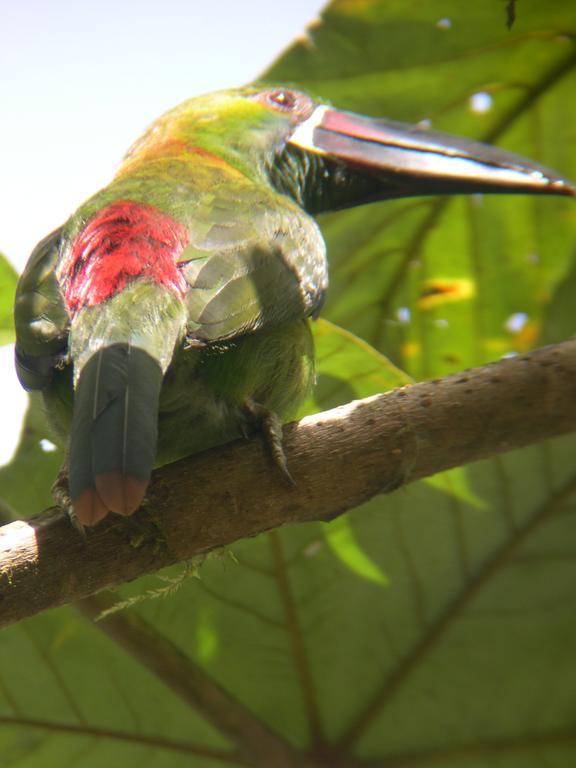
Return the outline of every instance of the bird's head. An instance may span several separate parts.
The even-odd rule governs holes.
[[[191,147],[221,158],[249,177],[270,182],[278,191],[290,195],[310,213],[334,210],[377,200],[423,195],[489,192],[576,195],[576,187],[553,171],[517,155],[477,142],[384,119],[367,117],[321,104],[302,91],[280,86],[248,87],[216,92],[188,100],[159,119],[132,149],[129,158],[149,147],[169,143]]]

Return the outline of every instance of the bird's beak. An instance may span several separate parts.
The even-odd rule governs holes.
[[[353,175],[372,178],[369,187],[365,187],[365,200],[402,197],[432,194],[477,193],[486,192],[576,195],[576,187],[557,173],[520,156],[477,142],[392,121],[370,118],[320,105],[295,131],[288,140],[289,145],[320,156],[331,164],[344,165]],[[358,198],[346,200],[342,198],[343,205],[358,204]]]

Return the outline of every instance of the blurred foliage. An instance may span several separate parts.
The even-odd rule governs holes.
[[[0,345],[6,344],[12,341],[14,337],[13,322],[13,311],[14,297],[17,280],[17,274],[14,268],[2,253],[0,253]]]
[[[378,765],[474,768],[563,768],[576,762],[576,501],[576,439],[565,438],[456,470],[374,501],[328,525],[297,525],[234,546],[235,559],[213,556],[172,598],[145,602],[135,609],[266,724],[299,748],[326,740],[359,759],[379,758]],[[414,379],[433,377],[570,336],[576,331],[575,205],[564,199],[474,197],[440,201],[435,199],[389,202],[327,216],[321,221],[330,253],[331,285],[323,322],[316,327],[320,377],[311,409],[328,407]],[[344,108],[408,121],[431,120],[436,128],[495,142],[576,178],[576,15],[572,2],[527,0],[517,4],[515,26],[507,31],[505,3],[495,0],[464,3],[459,0],[334,0],[322,16],[265,74],[267,80],[292,82]],[[220,762],[145,743],[146,736],[226,748],[226,740],[152,675],[67,607],[29,620],[0,634],[0,765],[31,768],[78,763],[84,768],[152,759],[158,766],[217,766]],[[45,504],[58,457],[41,449],[44,429],[39,405],[30,414],[24,440],[12,465],[0,470],[4,503],[23,516]],[[123,597],[160,584],[154,577],[120,590]],[[488,94],[488,111],[475,112],[473,95]],[[32,717],[39,727],[22,726]]]

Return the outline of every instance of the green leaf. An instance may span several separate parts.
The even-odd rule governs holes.
[[[0,252],[0,345],[6,344],[13,341],[14,337],[13,310],[14,298],[18,276],[14,268],[3,254]]]
[[[359,545],[349,521],[348,516],[344,515],[329,524],[325,531],[325,538],[331,550],[352,572],[369,581],[386,586],[390,581],[375,561],[371,559]]]
[[[62,463],[62,452],[54,446],[52,434],[47,425],[44,407],[38,394],[32,394],[30,398],[29,407],[25,418],[20,442],[10,464],[0,467],[0,502],[5,510],[3,515],[0,510],[0,523],[5,523],[14,518],[26,518],[48,507],[53,503],[50,492],[51,486]]]
[[[410,377],[393,364],[388,358],[362,339],[347,330],[321,318],[313,324],[313,328],[317,369],[317,384],[310,400],[302,406],[298,417],[346,403],[353,399],[358,399],[383,392],[411,383]]]
[[[213,556],[172,596],[142,602],[125,614],[137,613],[260,720],[300,750],[313,746],[325,765],[354,764],[449,768],[564,768],[576,762],[576,611],[576,439],[571,436],[488,460],[374,500],[330,525],[296,525],[234,546],[235,558]],[[576,210],[571,200],[490,197],[441,201],[433,199],[385,203],[323,217],[332,273],[325,318],[315,329],[319,361],[319,387],[312,408],[326,407],[409,381],[438,376],[537,345],[560,340],[574,333]],[[401,120],[432,119],[434,127],[494,141],[575,177],[576,71],[573,4],[562,0],[521,0],[513,30],[506,29],[506,3],[496,0],[463,3],[459,0],[338,0],[328,6],[320,21],[270,68],[266,79],[295,83],[342,107]],[[77,762],[84,767],[153,761],[163,768],[222,764],[157,740],[152,754],[146,736],[233,750],[221,733],[167,689],[148,665],[136,662],[69,609],[60,609],[0,633],[0,763],[33,768]],[[55,456],[41,453],[38,410],[13,465],[0,471],[1,494],[18,513],[33,510],[35,461],[45,498]],[[118,600],[163,586],[157,577],[121,588]],[[479,115],[470,108],[470,97],[480,91],[492,96],[492,109]],[[154,662],[161,658],[163,643],[158,640]]]

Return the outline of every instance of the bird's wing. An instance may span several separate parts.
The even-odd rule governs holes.
[[[326,285],[326,269],[324,243],[314,222],[302,212],[292,209],[280,212],[258,207],[256,203],[250,210],[239,211],[220,222],[216,221],[199,239],[194,237],[180,259],[183,274],[189,286],[187,297],[189,339],[207,343],[229,339],[267,327],[309,316],[318,311]]]
[[[233,201],[218,208],[212,201],[207,216],[196,217],[190,244],[179,257],[179,266],[189,287],[186,297],[188,316],[188,341],[198,340],[200,344],[229,339],[267,327],[310,316],[319,309],[326,286],[326,269],[324,244],[314,221],[290,203],[280,209],[269,206],[269,200],[256,197]],[[16,370],[22,385],[29,390],[43,390],[50,385],[54,368],[66,357],[70,322],[55,273],[63,231],[59,227],[36,246],[19,280],[15,304],[16,346]]]
[[[69,320],[55,274],[55,268],[58,257],[62,228],[59,228],[42,240],[35,248],[19,280],[16,293],[14,314],[16,333],[16,342],[15,353],[17,376],[26,390],[41,390],[47,388],[52,378],[53,369],[66,354],[69,326]]]

